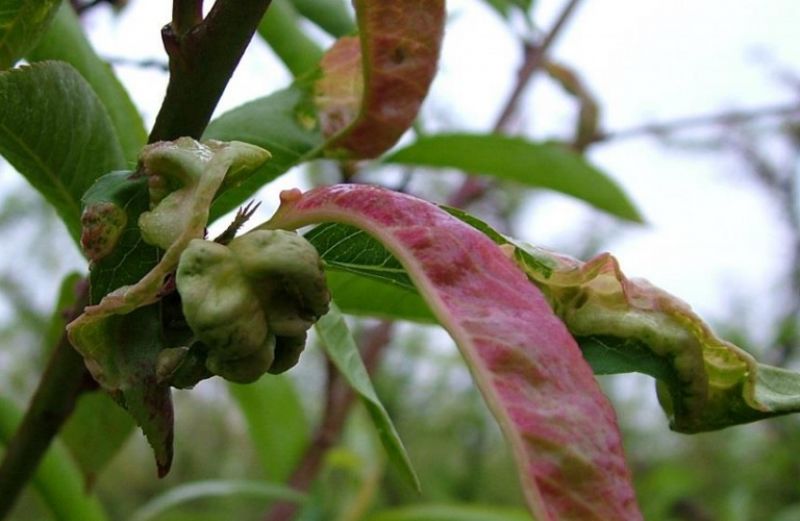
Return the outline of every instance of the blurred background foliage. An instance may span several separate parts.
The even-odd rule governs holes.
[[[398,323],[374,370],[374,382],[407,447],[424,487],[418,495],[388,464],[361,405],[351,408],[340,438],[329,440],[331,449],[322,456],[321,468],[296,518],[301,521],[502,520],[525,520],[514,464],[493,421],[450,340],[436,328]],[[262,381],[248,392],[215,380],[201,383],[193,392],[176,391],[176,463],[169,477],[156,481],[150,450],[138,432],[128,438],[122,449],[91,485],[111,520],[192,521],[263,518],[274,498],[286,497],[262,485],[285,482],[314,439],[325,412],[327,365],[313,338],[300,366],[279,383]],[[690,437],[670,432],[655,401],[652,380],[641,375],[601,378],[618,412],[641,506],[647,521],[800,521],[800,417],[787,417]],[[800,219],[796,208],[800,126],[797,110],[771,115],[766,124],[760,114],[730,114],[667,126],[641,127],[639,133],[657,136],[663,146],[677,154],[729,154],[779,211],[790,238],[777,316],[767,321],[750,319],[765,303],[745,298],[714,324],[719,332],[771,364],[798,366],[798,315],[800,311]],[[53,303],[68,273],[83,262],[52,210],[4,164],[0,166],[0,234],[4,243],[0,273],[0,393],[23,409],[41,373],[65,304]],[[503,183],[490,186],[469,208],[472,212],[510,233],[524,203],[537,198]],[[442,202],[459,186],[460,176],[421,177],[409,170],[397,171],[388,179],[375,172],[359,172],[360,179],[403,187]],[[557,246],[584,259],[603,250],[620,226],[604,217],[585,224]],[[574,97],[579,116],[575,138],[582,151],[607,138],[599,131],[588,93],[565,77],[555,78]],[[530,0],[485,0],[528,45],[542,32],[534,22]],[[15,521],[46,520],[53,516],[31,487],[12,516]],[[344,173],[335,164],[316,164],[302,172],[306,184],[335,182]],[[115,8],[123,10],[124,2],[80,2],[80,10]],[[351,322],[362,339],[378,326],[373,319]],[[297,27],[324,44],[330,38],[303,20]],[[687,125],[711,128],[700,138],[680,134]],[[281,7],[303,13],[310,3],[296,0]],[[169,493],[175,505],[151,503]],[[448,122],[426,121],[429,126],[446,126]]]

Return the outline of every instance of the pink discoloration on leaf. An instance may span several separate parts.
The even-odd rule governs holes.
[[[323,130],[328,136],[334,136],[327,148],[331,153],[356,158],[374,158],[391,147],[412,124],[427,93],[436,71],[445,18],[444,0],[356,0],[354,4],[358,15],[360,42],[352,37],[343,38],[333,46],[321,63],[323,76],[317,84],[316,101],[319,109]],[[354,106],[354,96],[359,96],[360,102]]]
[[[400,260],[440,321],[457,342],[483,394],[513,448],[529,507],[537,520],[641,520],[631,486],[614,412],[598,387],[573,338],[553,312],[537,288],[528,282],[524,274],[489,238],[431,204],[409,196],[360,184],[317,189],[304,194],[296,190],[282,193],[281,207],[267,226],[293,228],[316,222],[331,221],[354,225],[375,236]]]

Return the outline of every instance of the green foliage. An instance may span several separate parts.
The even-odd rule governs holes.
[[[227,113],[212,121],[205,133],[203,138],[230,141],[236,140],[250,143],[270,151],[272,158],[248,178],[236,186],[230,188],[214,200],[211,213],[211,221],[240,205],[258,189],[284,173],[294,166],[308,160],[318,153],[324,141],[316,123],[315,115],[307,97],[310,86],[303,83],[296,83],[290,87],[266,97],[248,103]]]
[[[277,483],[285,482],[296,465],[309,441],[309,425],[298,393],[290,378],[282,375],[268,375],[251,384],[228,383],[228,390],[244,416],[253,445],[259,456],[263,471],[268,480]]]
[[[120,450],[135,428],[134,420],[104,391],[100,390],[80,396],[76,408],[62,428],[60,436],[83,475],[86,487],[91,488],[102,471]]]
[[[352,34],[356,31],[356,27],[345,0],[329,0],[324,2],[320,2],[316,0],[290,0],[299,13],[333,36],[340,37]]]
[[[109,64],[99,58],[84,34],[80,22],[68,2],[62,2],[50,28],[43,36],[37,45],[25,56],[32,62],[55,60],[67,62],[75,68],[91,86],[107,112],[121,146],[127,164],[114,167],[116,168],[132,168],[136,162],[139,152],[146,141],[147,136],[141,116],[132,102],[128,93],[117,78]]]
[[[457,134],[443,134],[423,137],[414,143],[389,155],[383,160],[388,163],[459,169],[463,171],[483,174],[533,187],[551,189],[577,198],[618,217],[640,223],[641,217],[633,204],[617,184],[579,155],[569,150],[563,145],[552,143],[534,143],[524,139],[495,135]]]
[[[292,4],[289,0],[275,0],[259,25],[258,31],[262,38],[266,41],[295,77],[314,70],[318,64],[323,52],[316,42],[307,36],[300,26],[301,20]]]
[[[67,451],[61,443],[55,442],[44,456],[33,478],[33,484],[49,508],[56,521],[106,521],[107,517],[98,500],[83,493],[84,482],[81,478],[81,472],[74,464]],[[22,412],[13,404],[0,396],[0,445],[5,445],[9,440],[22,419]]]
[[[1,0],[0,5],[0,71],[11,67],[18,59],[22,58],[29,49],[34,46],[43,33],[47,29],[61,2],[60,0],[49,0],[33,2],[22,0]]]
[[[305,500],[305,496],[287,487],[252,481],[228,481],[216,480],[188,483],[171,489],[148,502],[135,512],[129,521],[149,521],[158,518],[167,511],[188,502],[211,497],[231,497],[250,498],[264,500],[279,500],[295,502],[301,502]]]
[[[406,478],[416,489],[420,490],[420,483],[398,434],[386,410],[376,394],[355,342],[343,317],[335,304],[331,304],[329,312],[317,322],[315,328],[329,357],[351,386],[359,395],[373,421],[391,462],[399,467]]]
[[[92,89],[70,65],[54,62],[47,62],[20,69],[0,73],[0,153],[53,205],[77,243],[80,233],[81,197],[97,178],[106,173],[124,166],[125,160],[116,134],[104,108]]]
[[[522,511],[515,509],[494,508],[485,506],[437,505],[423,505],[389,510],[367,517],[365,521],[428,521],[432,520],[441,521],[531,521],[530,515]]]

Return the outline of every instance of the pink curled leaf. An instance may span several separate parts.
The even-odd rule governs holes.
[[[445,19],[444,0],[354,0],[354,6],[358,16],[359,37],[343,37],[328,51],[320,64],[322,74],[315,86],[315,102],[318,108],[323,133],[331,139],[326,148],[330,154],[352,158],[369,158],[376,157],[394,145],[414,121],[436,72]]]
[[[441,323],[455,339],[478,386],[512,448],[529,509],[537,520],[624,521],[641,519],[630,480],[613,409],[600,390],[574,339],[550,308],[538,289],[527,280],[525,274],[486,236],[432,204],[406,195],[364,185],[342,185],[316,189],[304,194],[297,190],[282,192],[280,208],[265,227],[290,229],[317,222],[338,222],[353,225],[373,235],[399,259]]]

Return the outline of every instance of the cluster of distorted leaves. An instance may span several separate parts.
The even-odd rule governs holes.
[[[108,321],[113,317],[128,315],[136,309],[158,303],[163,307],[161,317],[170,317],[164,336],[167,340],[151,363],[157,382],[187,388],[214,374],[236,382],[251,382],[266,372],[279,373],[293,367],[304,347],[308,328],[327,310],[329,297],[324,280],[321,262],[315,248],[295,232],[257,229],[235,238],[227,233],[216,242],[205,238],[210,204],[218,192],[236,183],[261,165],[270,155],[262,149],[242,143],[198,142],[185,137],[173,142],[160,142],[144,148],[138,172],[126,177],[145,177],[148,191],[148,208],[137,216],[128,214],[127,200],[88,200],[84,211],[82,244],[96,269],[119,247],[125,255],[131,244],[119,243],[124,232],[133,228],[137,239],[160,252],[158,261],[135,282],[115,288],[69,326],[70,335],[98,381],[110,390],[117,391],[119,378],[110,378],[113,355],[111,346],[99,345],[108,342]],[[179,334],[175,323],[188,326]]]

